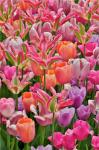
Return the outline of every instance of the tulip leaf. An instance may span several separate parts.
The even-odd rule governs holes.
[[[57,97],[55,95],[51,101],[50,108],[51,112],[55,112],[56,105]]]
[[[6,145],[1,135],[0,136],[0,150],[7,150]]]
[[[6,39],[6,38],[5,34],[1,31],[0,32],[0,42],[1,42]]]
[[[15,65],[15,63],[13,59],[10,54],[6,51],[6,55],[9,62],[13,65]]]
[[[79,23],[80,33],[82,35],[86,34],[85,33],[85,26],[83,24]]]
[[[82,39],[80,33],[79,32],[75,32],[75,34],[80,43],[82,43]]]

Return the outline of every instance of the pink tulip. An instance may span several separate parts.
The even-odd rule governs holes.
[[[77,139],[77,140],[82,141],[87,138],[90,133],[90,126],[89,125],[86,121],[78,120],[74,123],[73,128],[73,130],[74,134]]]
[[[88,56],[92,56],[93,54],[94,49],[98,46],[98,44],[94,42],[88,42],[90,43],[86,43],[85,48],[85,55]],[[82,53],[84,53],[84,46],[82,45],[77,46],[81,49]]]
[[[57,31],[57,32],[62,34],[62,37],[64,41],[69,41],[73,42],[75,40],[75,36],[74,32],[72,28],[72,24],[69,22],[64,23],[61,27],[60,25],[59,29]]]
[[[95,84],[99,84],[99,71],[97,70],[98,71],[92,70],[91,70],[89,74],[88,78],[91,82],[91,83]]]
[[[62,148],[63,140],[63,134],[60,132],[55,132],[54,131],[53,136],[48,137],[49,141],[51,141],[52,142],[54,147],[58,149]]]
[[[94,69],[97,61],[94,57],[93,54],[92,56],[86,57],[86,59],[90,64],[90,69]]]
[[[4,68],[4,72],[6,79],[10,80],[11,81],[13,77],[16,73],[16,67],[15,66],[9,67],[11,66],[5,66]]]
[[[79,59],[75,59],[73,62],[73,77],[74,79],[78,79],[81,78],[79,79],[84,80],[88,75],[90,71],[90,64],[86,59],[82,58],[82,59],[77,58]],[[75,69],[76,68],[78,69]]]
[[[11,51],[11,48],[14,48],[16,51],[16,53],[20,53],[18,52],[21,51],[21,49],[23,42],[21,38],[19,37],[11,38],[13,37],[8,37],[4,42],[5,47],[7,51]]]
[[[92,145],[94,150],[99,150],[99,136],[93,136],[92,139]]]
[[[99,64],[99,47],[97,47],[98,48],[95,48],[93,53],[94,55],[95,60],[96,59],[98,66]]]
[[[14,99],[10,98],[6,99],[8,98],[1,98],[0,101],[0,112],[3,116],[8,118],[11,117],[15,110],[15,103]]]
[[[50,9],[57,12],[59,8],[63,8],[63,10],[67,15],[70,11],[70,8],[71,4],[70,0],[60,0],[62,1],[56,0],[48,0],[48,4]]]
[[[76,140],[75,136],[73,132],[73,130],[69,129],[68,129],[63,137],[63,147],[67,150],[73,150],[75,148]]]

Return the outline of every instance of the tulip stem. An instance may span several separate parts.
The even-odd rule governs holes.
[[[10,150],[10,136],[11,135],[7,134],[7,146],[8,150]]]
[[[44,68],[44,91],[46,91],[46,70]]]
[[[16,138],[15,146],[15,150],[19,150],[18,145],[18,140]]]
[[[16,106],[16,110],[18,110],[18,94],[15,94]]]
[[[86,56],[86,52],[85,43],[84,46],[84,58]]]
[[[12,141],[11,146],[11,150],[15,149],[14,148],[15,142],[15,138],[13,138]]]
[[[41,137],[40,144],[43,145],[44,145],[45,133],[45,127],[44,126],[40,126]]]
[[[88,147],[86,143],[86,150],[88,150]]]
[[[53,138],[54,134],[54,128],[55,118],[54,120],[55,116],[55,113],[53,111],[53,115],[52,124],[53,122],[52,127],[52,144],[53,146],[54,136]]]
[[[26,142],[24,150],[30,150],[29,144],[27,143]]]

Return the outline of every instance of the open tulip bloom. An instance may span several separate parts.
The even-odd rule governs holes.
[[[99,150],[99,4],[98,0],[0,0],[0,150]]]

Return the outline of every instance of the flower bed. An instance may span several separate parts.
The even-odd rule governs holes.
[[[0,0],[0,150],[68,150],[99,150],[99,5],[98,0]]]

